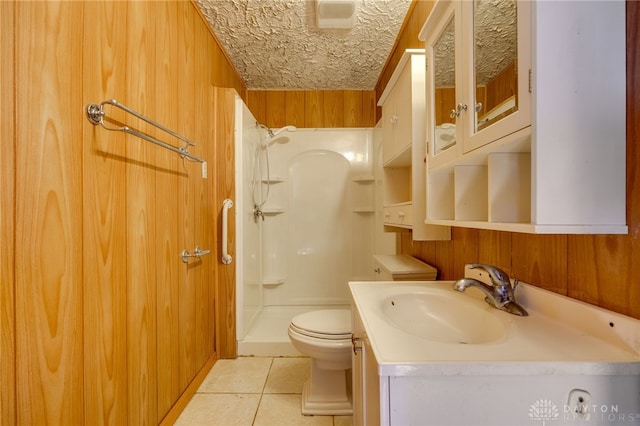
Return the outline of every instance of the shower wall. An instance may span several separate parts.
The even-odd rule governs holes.
[[[243,117],[236,140],[241,141],[236,162],[237,187],[242,193],[237,193],[237,241],[242,242],[242,248],[236,251],[243,254],[237,265],[238,340],[242,341],[264,308],[304,306],[308,308],[349,304],[348,281],[373,279],[372,258],[375,242],[375,185],[372,129],[299,129],[295,132],[283,132],[269,142],[269,179],[263,166],[257,183],[265,193],[269,183],[269,197],[262,209],[263,219],[254,220],[252,195],[253,166],[255,147],[260,141],[260,135],[255,126],[255,119],[240,101],[236,115]],[[286,326],[282,333],[286,340]]]

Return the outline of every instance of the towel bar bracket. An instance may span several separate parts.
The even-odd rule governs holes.
[[[195,143],[171,130],[135,111],[113,99],[104,101],[100,104],[89,104],[86,109],[87,118],[93,125],[100,125],[107,130],[112,131],[122,131],[157,145],[174,152],[181,156],[181,158],[202,163],[206,162],[205,160],[191,154],[187,151],[189,146],[195,146]],[[105,104],[111,105],[120,109],[146,122],[168,134],[182,141],[185,145],[178,147],[173,146],[159,140],[143,132],[134,129],[128,126],[116,127],[106,126],[104,120],[105,115],[104,108]]]

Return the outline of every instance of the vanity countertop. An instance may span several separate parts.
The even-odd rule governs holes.
[[[635,319],[525,284],[518,285],[516,299],[529,311],[529,316],[521,317],[495,309],[483,301],[484,294],[474,288],[461,293],[453,291],[453,281],[389,282],[349,282],[353,305],[359,313],[379,366],[379,374],[383,376],[464,375],[640,375],[640,320]],[[435,289],[453,293],[452,297],[470,298],[480,308],[496,315],[505,327],[505,334],[495,342],[478,344],[446,343],[415,336],[392,325],[382,312],[382,303],[395,295],[417,293],[422,289]]]

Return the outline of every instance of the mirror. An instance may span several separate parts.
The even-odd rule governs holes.
[[[437,154],[455,145],[456,141],[456,135],[455,118],[450,117],[450,113],[455,107],[456,96],[455,79],[455,22],[453,16],[448,23],[433,46],[434,97],[435,119],[435,135],[433,135],[433,152]]]
[[[476,132],[485,128],[518,110],[517,51],[517,9],[516,0],[474,0],[474,62],[475,88]]]

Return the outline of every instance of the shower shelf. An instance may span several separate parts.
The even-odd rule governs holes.
[[[275,184],[276,183],[280,183],[285,181],[285,179],[280,177],[271,177],[268,179],[262,179],[262,183],[271,183]]]
[[[275,278],[265,278],[263,282],[263,286],[266,287],[275,287],[284,284],[286,280],[284,277],[277,277]]]
[[[367,183],[375,181],[375,177],[371,175],[361,175],[363,176],[358,176],[353,178],[353,182],[363,183]]]
[[[374,213],[375,211],[376,210],[370,207],[354,207],[352,211],[356,213]]]
[[[276,215],[284,213],[286,211],[285,208],[281,207],[276,207],[272,208],[266,208],[262,210],[262,213],[265,215]]]

